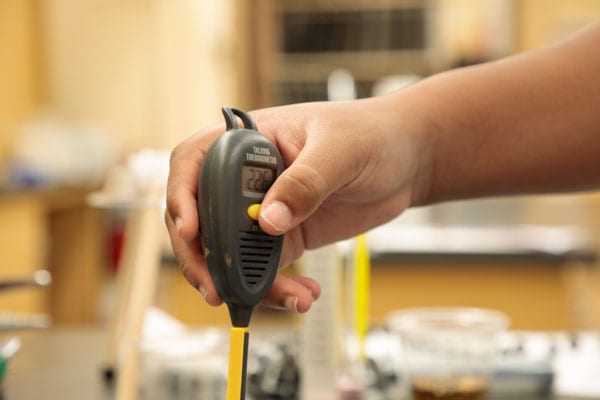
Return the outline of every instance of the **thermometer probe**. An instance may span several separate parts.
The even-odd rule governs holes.
[[[209,149],[203,162],[200,178],[198,196],[198,205],[203,252],[211,278],[219,295],[227,305],[232,323],[230,345],[227,393],[226,400],[245,399],[245,389],[248,337],[248,328],[254,307],[265,297],[275,278],[279,264],[283,240],[283,236],[271,236],[262,231],[258,223],[260,204],[267,191],[283,170],[283,161],[275,145],[258,131],[254,122],[249,115],[238,109],[223,106],[222,110],[226,123],[227,131],[215,141]],[[237,117],[243,122],[243,128],[239,127]]]

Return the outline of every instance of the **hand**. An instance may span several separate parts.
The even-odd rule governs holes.
[[[250,113],[260,131],[271,139],[279,149],[287,168],[270,189],[263,201],[258,222],[264,231],[273,235],[285,234],[281,265],[286,265],[300,257],[304,250],[314,248],[356,235],[395,217],[411,203],[413,183],[417,176],[416,142],[410,134],[399,135],[398,114],[390,105],[391,96],[348,102],[308,103],[260,110]],[[165,217],[174,252],[188,281],[201,292],[209,304],[218,306],[222,302],[213,286],[201,249],[196,201],[198,176],[204,156],[210,145],[225,129],[223,124],[200,132],[184,141],[173,151],[167,190],[167,209]],[[283,307],[305,313],[320,294],[319,284],[307,277],[286,277],[278,275],[264,303],[274,307]],[[411,118],[406,117],[406,128]]]

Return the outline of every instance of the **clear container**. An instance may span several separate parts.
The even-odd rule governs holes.
[[[447,308],[421,308],[400,310],[391,314],[387,319],[391,331],[399,335],[402,345],[400,372],[406,379],[408,390],[414,400],[479,400],[486,397],[497,354],[497,336],[509,326],[509,318],[501,312],[492,310],[473,308],[445,307]]]

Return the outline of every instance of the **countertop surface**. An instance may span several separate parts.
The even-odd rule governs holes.
[[[95,329],[51,329],[46,330],[18,332],[14,334],[22,339],[22,346],[19,352],[9,361],[8,370],[3,384],[4,400],[58,400],[103,400],[111,398],[102,381],[102,370],[107,342],[107,336],[103,331]],[[5,331],[3,336],[8,337],[14,335]]]
[[[108,341],[104,331],[96,329],[49,329],[45,330],[18,332],[5,332],[0,336],[2,340],[14,335],[22,339],[22,348],[10,361],[8,370],[3,385],[4,395],[3,400],[51,400],[105,400],[114,398],[103,382],[103,368],[105,364],[104,356]],[[579,346],[583,352],[589,354],[585,347],[587,342],[599,349],[597,334],[583,336]],[[556,398],[562,400],[572,397],[561,396]],[[578,398],[583,399],[599,398],[583,396]],[[573,369],[568,362],[565,366],[569,370]],[[578,355],[574,353],[568,357]],[[535,333],[534,338],[540,335]]]

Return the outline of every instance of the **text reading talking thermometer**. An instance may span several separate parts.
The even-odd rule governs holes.
[[[278,270],[283,240],[283,236],[270,236],[261,230],[257,221],[261,202],[268,189],[283,170],[282,158],[274,144],[258,131],[250,116],[238,109],[223,107],[222,111],[226,121],[227,131],[209,148],[202,166],[199,185],[198,204],[203,251],[211,277],[218,293],[228,307],[232,325],[231,331],[227,393],[227,400],[244,399],[248,340],[248,327],[254,307],[263,299],[271,286]],[[243,122],[243,128],[239,127],[236,115]]]

